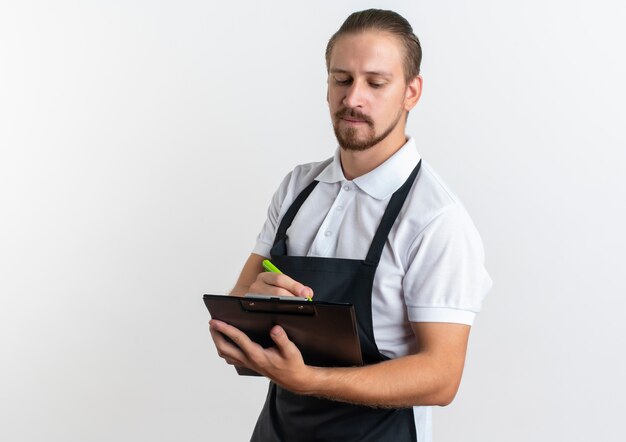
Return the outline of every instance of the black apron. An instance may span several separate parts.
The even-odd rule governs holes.
[[[420,170],[421,160],[402,186],[392,195],[376,232],[365,260],[294,256],[287,256],[287,231],[301,206],[319,182],[314,181],[300,193],[281,220],[271,252],[271,260],[283,273],[313,289],[315,301],[322,301],[352,303],[355,308],[362,354],[365,365],[389,359],[379,352],[374,337],[372,321],[371,297],[375,273],[389,233]],[[378,408],[356,405],[309,396],[296,395],[270,381],[268,395],[251,438],[251,442],[334,441],[392,441],[396,442],[417,441],[413,411],[412,407],[398,409]]]

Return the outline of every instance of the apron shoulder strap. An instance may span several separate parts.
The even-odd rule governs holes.
[[[319,182],[316,179],[305,188],[302,191],[296,198],[287,211],[280,222],[274,241],[275,246],[281,239],[286,237],[286,233],[287,229],[291,226],[292,222],[299,210],[302,205]]]
[[[367,255],[365,262],[367,265],[377,266],[380,260],[388,236],[399,213],[402,208],[407,197],[419,171],[421,166],[421,159],[411,173],[403,185],[397,190],[393,194],[386,208]]]

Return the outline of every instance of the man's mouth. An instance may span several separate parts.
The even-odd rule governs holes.
[[[337,122],[341,122],[340,121],[349,126],[358,126],[365,125],[372,126],[371,119],[367,116],[355,110],[343,109],[335,114],[335,118],[337,118]]]
[[[342,117],[341,119],[345,122],[349,124],[366,124],[366,122],[367,121],[358,119],[351,117]]]

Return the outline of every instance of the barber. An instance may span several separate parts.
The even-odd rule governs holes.
[[[252,441],[431,441],[431,406],[447,406],[455,396],[461,380],[471,325],[492,283],[484,267],[483,246],[479,235],[461,202],[419,154],[416,140],[404,133],[408,114],[418,102],[422,91],[421,47],[408,21],[392,11],[369,10],[352,13],[327,44],[326,57],[328,76],[327,101],[339,147],[332,159],[298,166],[285,177],[270,203],[267,220],[231,294],[239,297],[249,292],[285,296],[314,296],[314,300],[354,303],[364,367],[318,367],[305,365],[300,352],[279,325],[269,333],[277,346],[264,349],[239,330],[223,322],[211,319],[210,331],[219,354],[227,363],[252,369],[270,379],[268,395],[252,435]],[[284,274],[264,273],[261,262],[268,257]]]

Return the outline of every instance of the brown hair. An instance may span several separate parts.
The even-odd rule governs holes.
[[[354,34],[370,30],[387,32],[399,38],[402,43],[404,50],[404,71],[405,79],[407,83],[419,75],[422,55],[421,45],[410,24],[406,19],[397,13],[389,10],[369,9],[352,13],[344,22],[339,29],[330,39],[327,45],[325,54],[327,69],[328,71],[330,67],[330,59],[333,47],[337,40],[342,36],[348,34]]]

